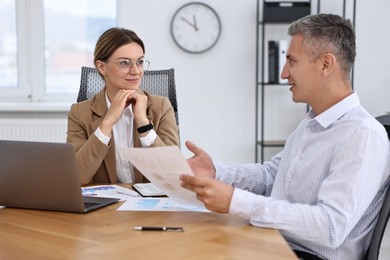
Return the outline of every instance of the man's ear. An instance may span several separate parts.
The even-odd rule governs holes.
[[[336,57],[331,53],[325,53],[322,58],[322,71],[327,75],[331,74],[334,69],[335,69],[336,61]]]

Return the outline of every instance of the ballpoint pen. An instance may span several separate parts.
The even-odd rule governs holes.
[[[135,225],[134,230],[139,231],[171,231],[182,232],[184,231],[183,227],[160,227],[142,226],[136,226]]]

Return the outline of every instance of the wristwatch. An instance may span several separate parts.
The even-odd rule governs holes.
[[[144,133],[152,129],[153,129],[153,124],[150,122],[148,125],[142,126],[138,128],[137,129],[137,130],[139,134]]]

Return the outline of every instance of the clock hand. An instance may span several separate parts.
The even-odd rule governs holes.
[[[199,29],[196,27],[197,26],[193,24],[184,17],[182,16],[180,17],[181,19],[182,20],[188,24],[192,27],[197,31]]]
[[[196,21],[196,17],[194,13],[193,18],[193,22],[195,30],[198,31],[197,22]]]

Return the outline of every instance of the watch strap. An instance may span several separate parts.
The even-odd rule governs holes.
[[[138,128],[137,129],[138,133],[144,133],[152,129],[153,129],[153,124],[151,123],[147,124],[149,125],[142,126]]]

